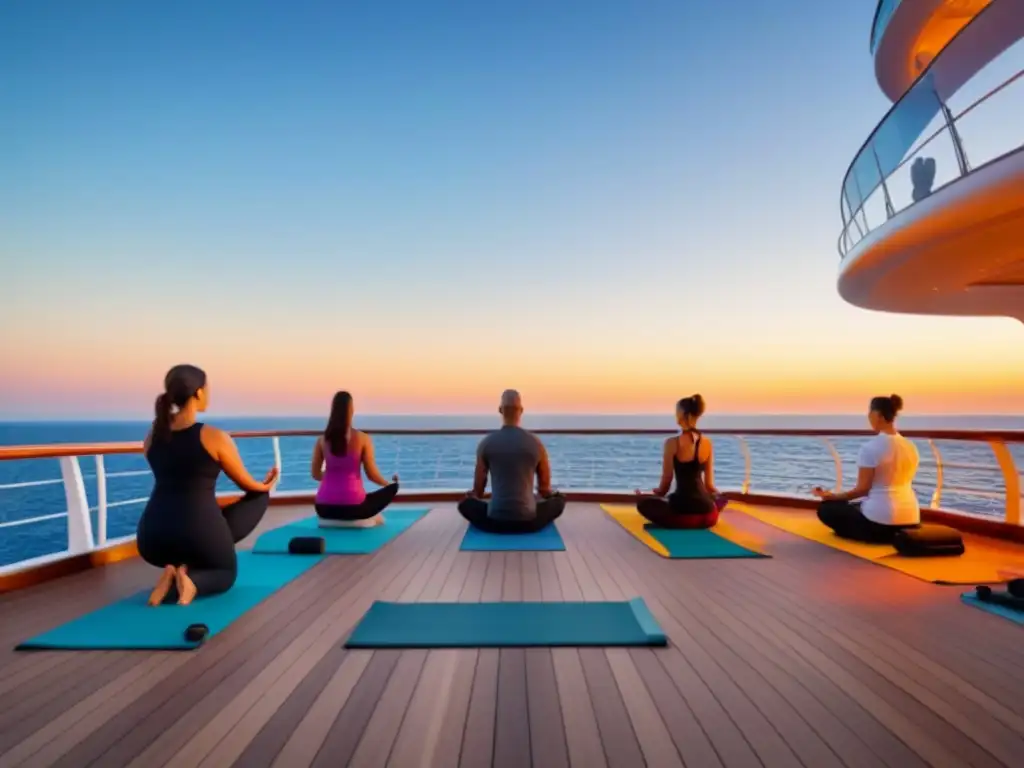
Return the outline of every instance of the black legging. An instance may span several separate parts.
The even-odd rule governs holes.
[[[471,525],[485,532],[507,534],[521,534],[537,532],[553,522],[563,513],[566,503],[565,497],[558,493],[537,502],[535,518],[530,520],[505,520],[488,517],[488,505],[486,501],[472,497],[466,497],[458,505],[459,512]]]
[[[173,530],[161,530],[161,524],[147,524],[145,517],[140,521],[137,539],[139,554],[147,563],[162,568],[170,565],[175,567],[186,566],[188,576],[196,587],[197,595],[204,596],[227,592],[233,585],[237,577],[237,560],[235,544],[248,536],[260,522],[269,507],[269,494],[265,492],[248,492],[243,497],[212,514],[212,510],[184,511]],[[164,602],[176,602],[178,598],[176,588],[172,588]]]
[[[399,489],[399,483],[393,483],[367,494],[363,502],[356,505],[333,505],[316,503],[315,508],[317,515],[325,520],[340,521],[359,521],[369,519],[379,514],[394,501]]]
[[[712,499],[710,506],[705,498],[694,499],[677,497],[671,494],[669,497],[647,496],[640,498],[636,504],[638,512],[646,519],[658,527],[676,529],[696,529],[713,527],[717,522],[721,510],[726,504],[726,499],[720,496]]]
[[[874,543],[889,544],[893,543],[895,534],[901,530],[918,526],[912,525],[883,525],[866,518],[862,513],[860,504],[846,501],[826,500],[819,505],[817,514],[820,521],[841,537],[866,543]]]

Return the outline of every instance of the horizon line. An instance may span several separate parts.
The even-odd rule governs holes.
[[[153,421],[150,417],[127,417],[50,416],[11,418],[0,416],[0,424],[24,424],[69,422],[94,423],[135,423]],[[841,417],[866,416],[862,411],[838,412],[822,412],[765,411],[761,412],[725,412],[706,414],[704,418],[729,417]],[[529,411],[526,415],[570,417],[606,417],[610,418],[664,416],[671,419],[671,414],[660,411],[606,412],[581,413],[550,411]],[[401,413],[361,412],[355,417],[424,418],[483,417],[495,416],[496,411],[433,413]],[[1024,418],[1024,414],[1004,413],[934,413],[926,412],[914,414],[903,414],[900,418]],[[285,414],[281,415],[231,414],[220,417],[228,419],[305,419],[320,418],[321,414]]]

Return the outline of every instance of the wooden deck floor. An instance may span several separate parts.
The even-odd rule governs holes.
[[[765,526],[742,514],[730,513],[731,522],[762,535],[773,560],[668,561],[655,555],[591,505],[571,505],[559,524],[568,548],[565,553],[459,553],[464,524],[451,507],[440,507],[375,555],[330,558],[265,601],[197,652],[13,652],[15,642],[150,584],[156,572],[135,560],[0,598],[0,768],[12,766],[178,766],[398,766],[622,766],[908,767],[1022,765],[1024,751],[1024,629],[958,603],[958,589],[934,586]],[[666,649],[554,649],[346,651],[341,642],[373,600],[605,600],[643,596],[671,639]],[[272,510],[271,526],[308,510]]]

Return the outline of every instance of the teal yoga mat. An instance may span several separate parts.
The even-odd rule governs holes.
[[[350,648],[560,647],[569,646],[665,646],[667,639],[643,600],[638,598],[629,601],[611,602],[509,602],[487,603],[408,603],[374,602],[345,644]]]
[[[554,523],[534,533],[518,534],[498,534],[485,532],[471,526],[467,530],[460,547],[460,551],[565,551],[565,546],[563,540]]]
[[[399,535],[428,513],[429,509],[389,509],[384,511],[385,524],[368,528],[320,528],[316,517],[307,518],[261,534],[252,551],[258,554],[288,554],[288,542],[293,538],[315,536],[324,538],[328,555],[368,554],[377,550]],[[303,554],[295,557],[308,557]]]
[[[209,630],[207,639],[220,632],[246,612],[321,561],[323,557],[257,556],[249,552],[238,552],[238,580],[228,592],[209,597],[198,597],[189,606],[165,605],[152,607],[147,604],[149,589],[83,616],[20,644],[18,649],[103,650],[191,650],[199,645],[185,640],[184,633],[190,624],[205,624]],[[154,583],[158,573],[153,569]]]
[[[743,547],[707,529],[688,530],[659,528],[649,524],[644,530],[658,541],[668,550],[670,559],[716,559],[739,558],[766,558],[770,556]]]
[[[974,607],[1009,620],[1024,626],[1024,612],[1018,611],[1006,606],[1000,605],[996,603],[986,602],[978,599],[974,593],[965,593],[960,596],[963,602]]]

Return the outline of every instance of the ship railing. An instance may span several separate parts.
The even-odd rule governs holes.
[[[871,29],[869,44],[870,51],[873,55],[889,23],[902,0],[879,0],[874,17]]]
[[[35,466],[33,471],[13,475],[29,478],[0,484],[0,557],[1,575],[131,543],[152,483],[139,443],[102,443],[92,445],[0,446],[0,461]],[[714,440],[716,485],[739,499],[810,506],[813,487],[848,488],[855,482],[857,449],[869,433],[855,430],[705,430]],[[1020,467],[1024,466],[1024,431],[910,431],[903,432],[918,444],[922,459],[915,486],[924,506],[943,515],[1022,529]],[[551,458],[554,484],[571,497],[627,499],[635,488],[651,489],[659,481],[663,440],[672,430],[540,430]],[[476,441],[488,430],[367,430],[374,435],[378,463],[384,474],[399,473],[403,485],[399,500],[454,499],[472,485]],[[310,469],[315,430],[234,432],[250,472],[259,476],[273,464],[281,475],[272,496],[275,503],[310,503],[316,487]],[[31,514],[32,496],[46,491],[61,511]],[[38,551],[44,538],[52,544],[44,551]],[[56,476],[41,476],[48,465]],[[222,495],[231,496],[230,484],[224,486]],[[4,501],[9,493],[18,499]]]
[[[1010,129],[1024,99],[1024,70],[1021,66],[1023,44],[1014,44],[1024,31],[1024,8],[1015,3],[991,3],[957,33],[877,125],[852,161],[843,180],[840,203],[843,225],[837,244],[842,259],[863,239],[901,213],[957,181],[1024,148],[1021,132]],[[925,165],[934,162],[931,183],[915,183],[915,162],[920,159]],[[1001,46],[1007,46],[978,71],[971,71],[984,57],[985,50],[999,51]],[[951,104],[969,92],[982,92],[963,106]]]

